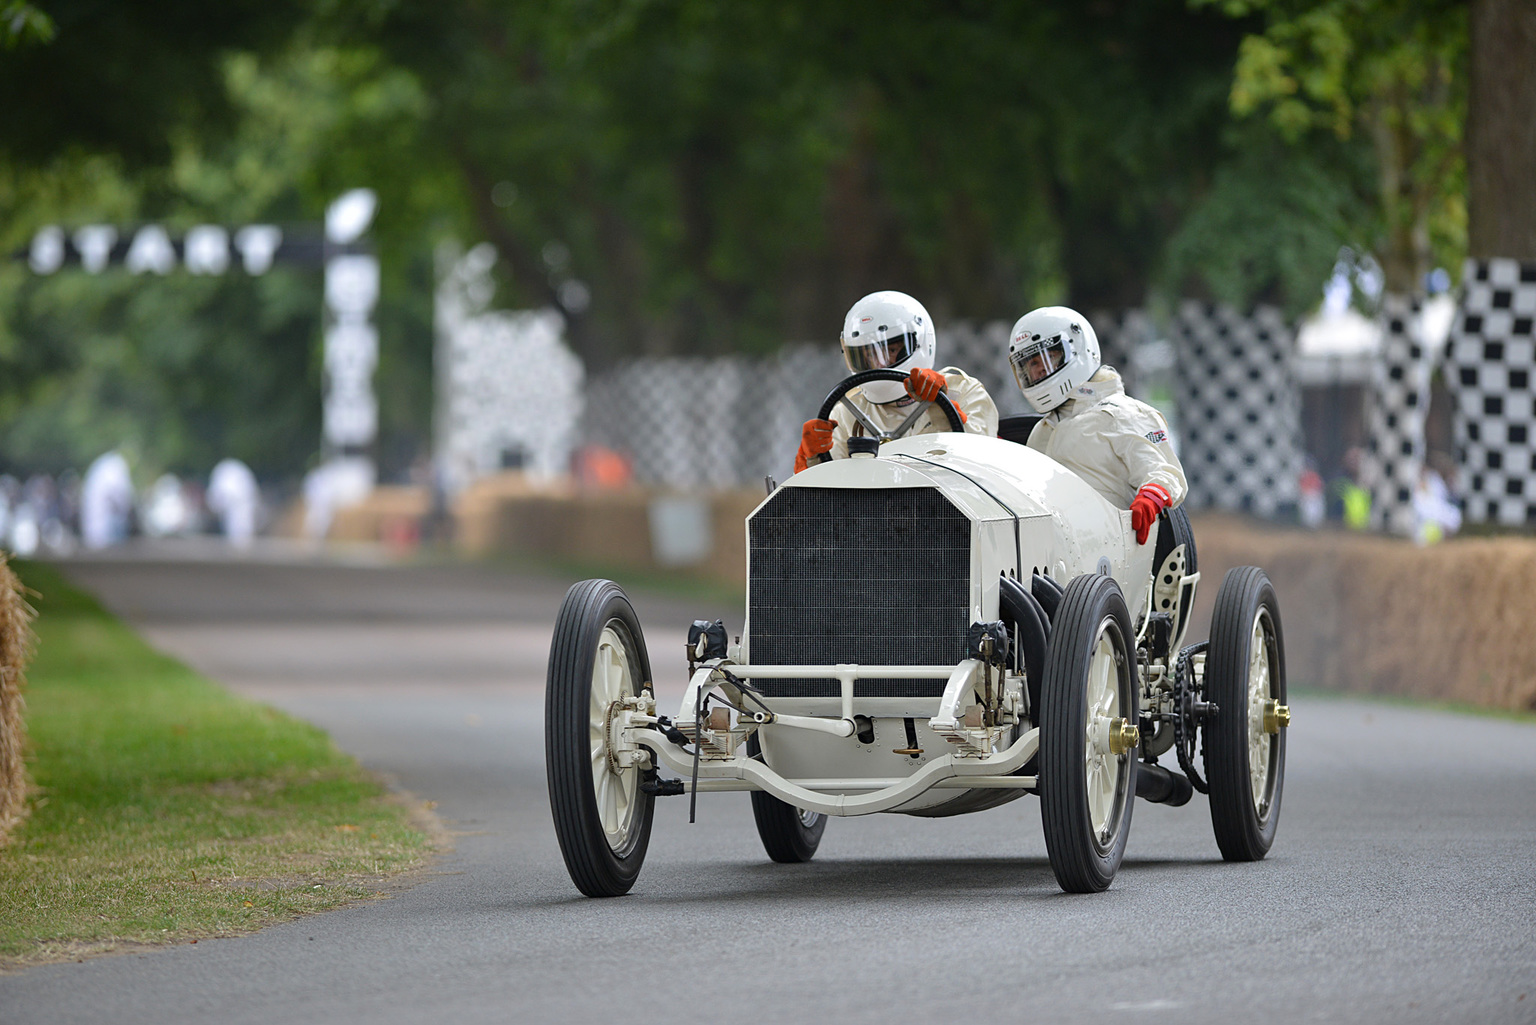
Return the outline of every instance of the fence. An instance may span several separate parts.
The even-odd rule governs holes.
[[[588,378],[584,438],[628,455],[639,481],[678,490],[756,486],[766,474],[781,480],[791,472],[803,421],[813,416],[828,391],[848,373],[836,348],[795,345],[770,358],[720,357],[633,360]],[[1173,325],[1185,379],[1220,382],[1219,388],[1197,388],[1179,396],[1185,431],[1181,443],[1195,503],[1273,515],[1282,504],[1294,502],[1300,462],[1296,389],[1287,371],[1292,336],[1275,311],[1260,311],[1249,319],[1224,309],[1189,305]],[[1030,412],[1007,364],[1008,322],[964,324],[939,332],[937,364],[958,366],[985,384],[1003,416]],[[1125,369],[1135,388],[1134,352],[1158,334],[1145,312],[1096,316],[1105,361]]]
[[[515,449],[522,463],[545,473],[560,472],[578,440],[625,454],[642,484],[682,491],[760,486],[764,475],[782,479],[791,472],[801,426],[846,371],[833,346],[794,345],[771,357],[642,358],[584,376],[559,339],[560,324],[486,311],[476,249],[461,261],[439,297],[441,408],[439,458],[456,480],[487,472]],[[1494,260],[1468,263],[1462,302],[1447,345],[1431,345],[1419,334],[1419,305],[1405,298],[1386,296],[1380,316],[1382,343],[1367,390],[1367,441],[1360,475],[1373,496],[1373,524],[1380,530],[1409,534],[1424,463],[1430,377],[1439,368],[1455,396],[1457,453],[1469,521],[1505,524],[1536,524],[1536,411],[1530,377],[1536,366],[1536,265]],[[1132,393],[1148,398],[1170,414],[1190,485],[1189,505],[1283,516],[1296,501],[1302,465],[1300,393],[1293,365],[1296,333],[1277,310],[1262,307],[1246,315],[1221,306],[1186,302],[1161,326],[1142,309],[1092,315],[1106,361],[1120,368]],[[1003,416],[1029,413],[1005,358],[1010,324],[999,322],[955,324],[939,333],[938,364],[959,366],[986,385]],[[514,361],[499,350],[519,349]]]

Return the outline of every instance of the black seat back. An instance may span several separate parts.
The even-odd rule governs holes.
[[[1001,439],[1025,445],[1031,432],[1042,417],[1038,415],[1017,415],[1004,417],[999,420],[997,436]]]

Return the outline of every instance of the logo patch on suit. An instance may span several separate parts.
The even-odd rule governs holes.
[[[1155,430],[1146,434],[1146,438],[1155,444],[1159,444],[1165,442],[1167,438],[1166,432],[1162,430]]]

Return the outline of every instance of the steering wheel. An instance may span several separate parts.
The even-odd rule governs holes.
[[[842,381],[831,390],[818,413],[818,419],[828,420],[837,404],[842,403],[864,427],[869,434],[882,442],[904,437],[925,411],[927,404],[919,402],[911,414],[891,431],[883,431],[862,411],[852,403],[843,401],[848,392],[863,384],[874,381],[906,381],[909,375],[901,371],[888,369],[874,369],[853,374]],[[964,430],[964,424],[956,407],[946,392],[941,391],[934,402],[946,415],[951,431],[960,432]],[[818,463],[831,461],[830,453],[822,452],[815,457]]]

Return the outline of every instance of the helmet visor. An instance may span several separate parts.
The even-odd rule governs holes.
[[[1057,335],[1034,343],[1015,352],[1010,359],[1016,379],[1022,390],[1038,385],[1063,368],[1070,359],[1070,352],[1063,336]]]
[[[871,332],[867,342],[862,338],[851,341],[845,337],[841,342],[847,366],[852,373],[898,366],[912,356],[918,350],[918,335],[913,332],[885,336]]]

